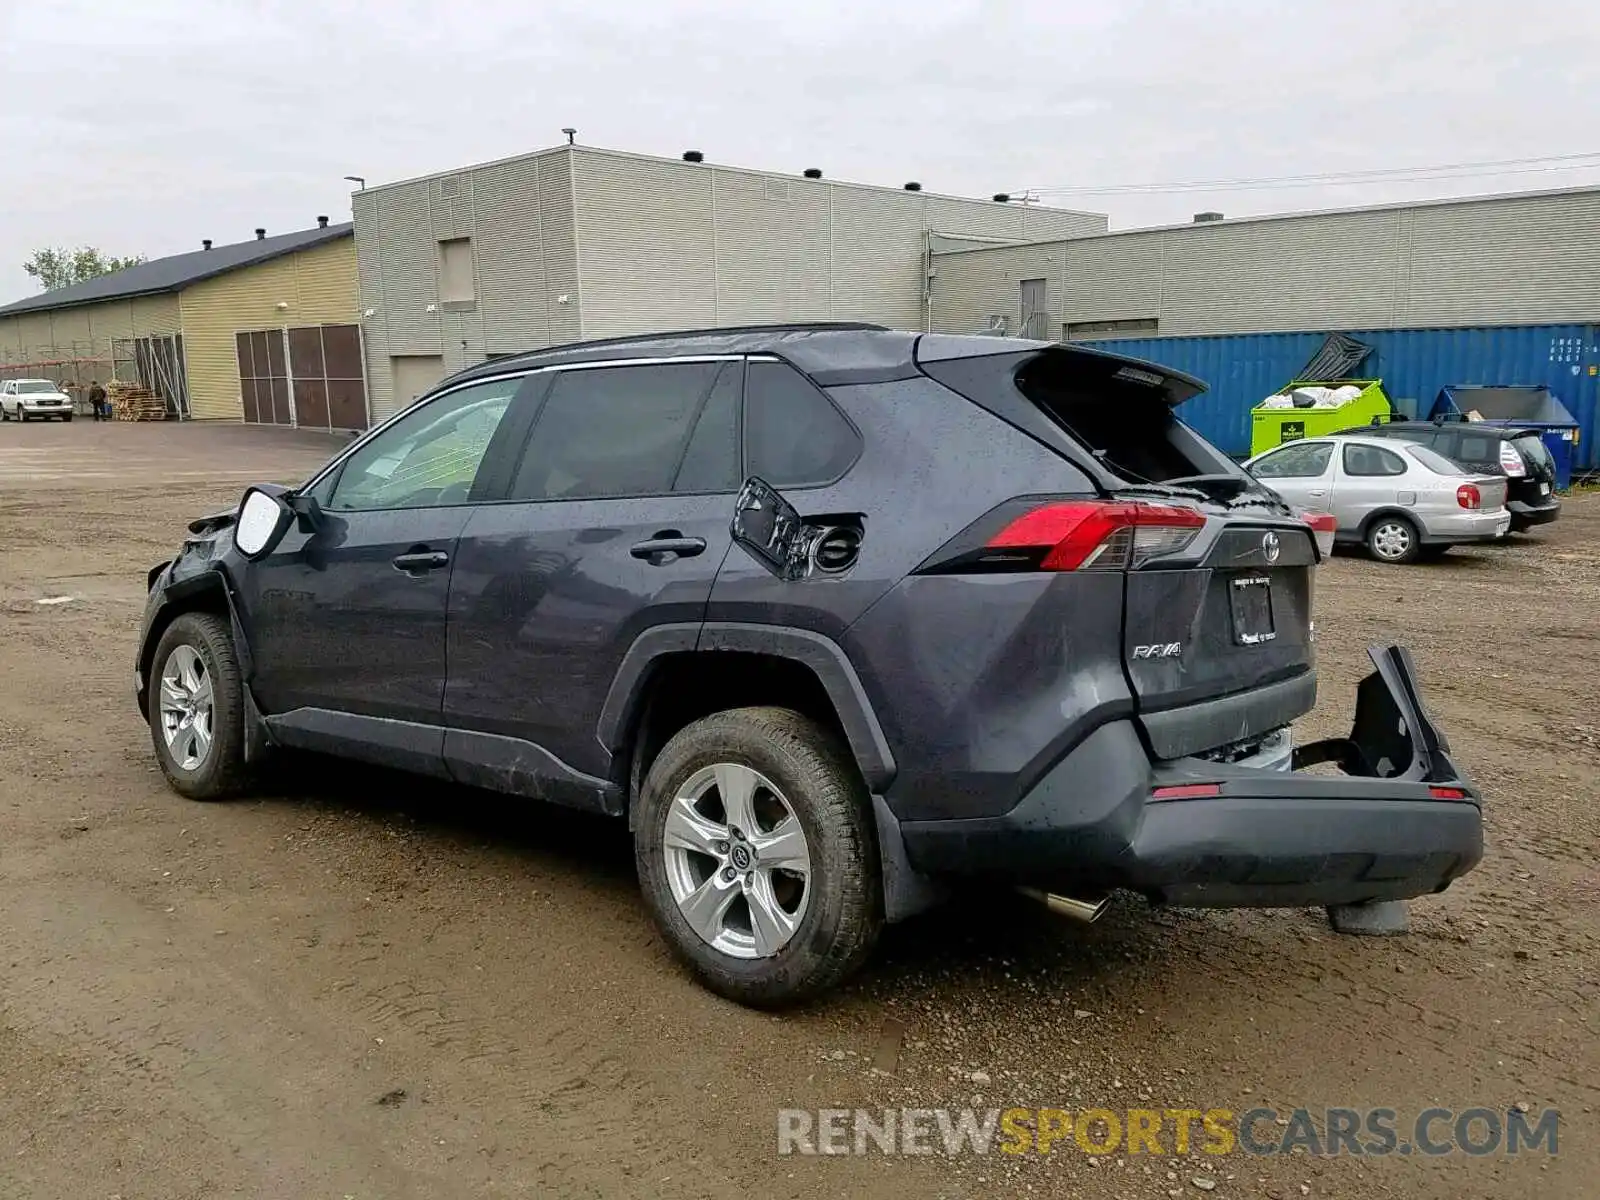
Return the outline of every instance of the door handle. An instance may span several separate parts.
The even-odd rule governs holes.
[[[418,575],[444,567],[449,564],[449,554],[443,551],[413,550],[397,556],[390,561],[396,569],[407,574]]]
[[[669,530],[633,545],[629,551],[633,557],[652,561],[658,566],[668,561],[667,556],[690,557],[701,554],[706,548],[706,539],[695,537],[683,537],[676,531]]]

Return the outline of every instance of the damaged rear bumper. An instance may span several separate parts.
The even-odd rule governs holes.
[[[1286,907],[1336,905],[1409,898],[1442,890],[1482,859],[1480,795],[1449,757],[1448,745],[1423,707],[1411,658],[1401,647],[1370,650],[1376,669],[1360,686],[1351,735],[1298,748],[1290,771],[1224,765],[1195,758],[1154,764],[1131,721],[1106,724],[1048,773],[1008,814],[980,819],[902,822],[902,834],[910,864],[929,874],[985,877],[1083,896],[1114,888],[1131,888],[1162,902],[1203,907]]]

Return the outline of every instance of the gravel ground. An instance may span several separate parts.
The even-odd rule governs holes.
[[[1317,603],[1324,699],[1303,734],[1334,733],[1348,718],[1368,643],[1397,639],[1413,648],[1437,719],[1488,796],[1486,863],[1444,895],[1414,903],[1409,938],[1336,938],[1318,912],[1159,912],[1130,897],[1088,929],[1003,898],[960,906],[893,930],[865,974],[831,1001],[785,1017],[745,1012],[703,993],[672,965],[639,905],[626,832],[599,821],[369,770],[303,765],[252,800],[207,807],[167,792],[128,692],[145,567],[171,554],[189,517],[233,502],[246,478],[298,479],[329,452],[326,438],[237,429],[77,424],[5,428],[0,451],[0,1197],[534,1197],[910,1196],[1247,1197],[1591,1197],[1600,1167],[1597,946],[1600,942],[1600,496],[1576,497],[1550,532],[1403,570],[1342,556],[1321,570]],[[1562,1110],[1559,1156],[1214,1156],[1085,1155],[1065,1141],[1051,1155],[780,1157],[774,1132],[779,1107],[941,1107],[1396,1108],[1405,1123],[1426,1107]]]

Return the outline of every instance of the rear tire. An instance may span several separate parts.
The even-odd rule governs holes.
[[[194,612],[178,616],[163,633],[152,659],[147,714],[153,745],[162,769],[171,787],[186,798],[209,801],[227,798],[243,790],[251,777],[244,759],[244,712],[242,679],[228,621],[214,613]]]
[[[867,959],[882,927],[883,898],[870,796],[835,737],[816,723],[788,709],[762,707],[727,710],[694,722],[670,739],[650,767],[637,800],[635,831],[636,863],[644,898],[674,954],[712,991],[745,1005],[772,1009],[801,1002],[833,988]]]
[[[1408,564],[1416,560],[1421,550],[1420,536],[1415,523],[1406,517],[1395,515],[1384,515],[1375,520],[1369,528],[1365,539],[1367,548],[1372,557],[1383,563],[1398,565]]]

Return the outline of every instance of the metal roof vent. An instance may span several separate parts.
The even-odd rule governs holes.
[[[207,238],[202,240],[202,246],[203,250],[208,250],[212,249],[213,243],[212,239]]]
[[[1209,223],[1218,222],[1224,220],[1224,214],[1216,211],[1207,211],[1194,214],[1193,219],[1193,223]]]
[[[257,240],[264,240],[266,237],[266,229],[257,227],[254,232]]]
[[[700,163],[704,161],[704,156],[702,152],[697,150],[688,150],[683,153],[682,157],[683,161],[691,163]]]
[[[994,194],[992,198],[993,202],[1002,204],[1009,203],[1011,198],[1009,194],[1003,192]]]
[[[904,190],[910,192],[920,192],[922,188],[921,182],[912,181],[903,185]]]
[[[822,179],[823,173],[819,168],[806,168],[802,173],[804,178],[811,179]]]
[[[328,228],[330,219],[327,215],[319,215],[317,218],[318,227],[324,229]]]

